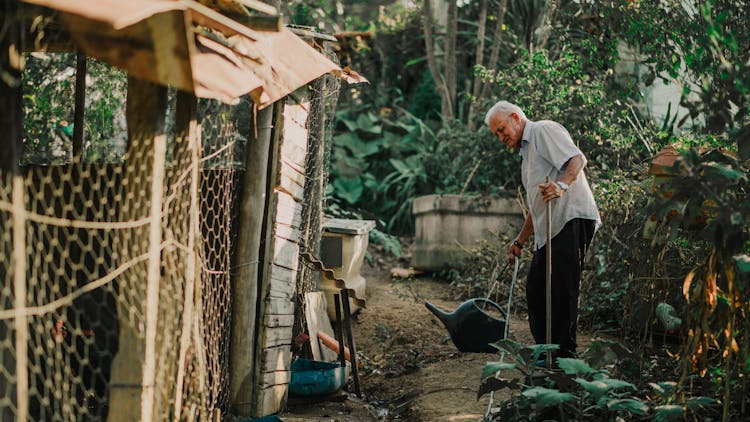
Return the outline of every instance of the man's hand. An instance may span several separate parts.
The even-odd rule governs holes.
[[[512,242],[508,248],[508,263],[512,265],[516,262],[514,261],[521,256],[521,248],[513,243]]]
[[[556,182],[552,182],[548,183],[543,183],[538,185],[541,194],[544,201],[547,202],[562,196],[564,191],[562,189]]]

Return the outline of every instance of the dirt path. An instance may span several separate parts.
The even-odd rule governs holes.
[[[341,402],[323,401],[316,403],[309,401],[290,400],[287,412],[280,416],[286,421],[366,421],[389,420],[428,421],[476,421],[482,419],[488,404],[487,396],[477,401],[476,395],[482,369],[486,362],[499,360],[498,354],[461,353],[457,350],[441,323],[423,306],[426,299],[445,310],[452,310],[463,301],[451,298],[451,291],[446,282],[424,277],[408,280],[392,280],[386,266],[380,269],[365,266],[363,273],[367,280],[367,307],[356,316],[355,339],[360,358],[365,366],[359,371],[364,400],[359,400],[351,393]],[[512,311],[509,338],[525,343],[532,343],[525,316]],[[496,395],[495,401],[504,399],[501,395]]]

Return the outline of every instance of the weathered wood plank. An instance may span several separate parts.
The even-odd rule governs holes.
[[[259,286],[257,299],[258,315],[272,314],[267,308],[267,299],[270,288],[270,275],[272,271],[274,250],[273,246],[274,240],[273,229],[276,220],[277,198],[274,188],[278,183],[280,174],[278,165],[280,142],[284,127],[283,108],[283,102],[277,102],[274,107],[273,127],[272,141],[266,156],[260,158],[267,161],[268,165],[267,195],[265,199],[269,212],[263,216],[263,223],[266,228],[262,235],[262,244],[267,245],[259,259],[260,263],[260,275],[257,285]],[[252,347],[255,353],[255,358],[252,377],[247,377],[246,382],[252,385],[252,400],[240,404],[249,407],[253,416],[265,416],[279,411],[281,402],[267,399],[269,392],[261,390],[260,383],[262,378],[266,349],[272,345],[266,340],[270,334],[268,330],[273,330],[262,324],[257,324],[257,332]],[[290,349],[287,344],[285,348]]]
[[[292,269],[283,267],[275,266],[270,273],[270,278],[276,280],[280,280],[284,281],[291,280],[296,280],[296,278],[298,273],[298,269]]]
[[[294,270],[298,269],[299,251],[299,245],[296,243],[276,236],[274,239],[273,265],[279,266]]]
[[[267,314],[264,318],[264,325],[267,327],[292,327],[294,323],[294,315],[275,315]]]
[[[266,304],[266,313],[274,315],[293,315],[294,311],[294,304],[292,301],[273,297],[269,297],[265,300]]]
[[[278,385],[285,385],[289,383],[291,378],[291,371],[271,371],[269,372],[265,372],[262,377],[262,387],[265,388]]]
[[[275,298],[292,301],[292,297],[291,292],[290,292],[275,290],[272,288],[269,293],[269,297],[271,298]]]
[[[310,107],[304,104],[296,105],[291,105],[287,104],[284,113],[285,127],[283,141],[281,147],[281,155],[282,161],[288,161],[296,167],[304,172],[309,133],[307,128],[308,108]]]
[[[263,350],[262,357],[262,366],[265,368],[273,368],[270,370],[286,370],[290,368],[292,355],[290,347],[286,346],[278,346],[276,347],[270,347]]]
[[[259,391],[257,402],[257,409],[254,416],[259,417],[275,413],[281,409],[283,403],[286,399],[288,390],[287,385],[283,384],[284,385],[275,385],[270,387],[264,388]]]
[[[285,136],[281,151],[281,159],[283,163],[300,172],[304,173],[307,150],[307,139],[308,133],[306,129],[305,130],[295,131],[294,138],[288,137]]]
[[[280,191],[276,190],[275,195],[277,201],[276,212],[277,215],[276,222],[285,224],[299,229],[302,220],[301,215],[302,204],[294,199],[290,194],[284,191]]]
[[[264,347],[269,347],[280,346],[284,345],[288,347],[292,345],[292,327],[267,327],[266,330],[265,342]]]
[[[336,362],[338,358],[337,353],[321,344],[317,336],[317,332],[321,331],[333,338],[334,334],[328,315],[327,308],[327,301],[324,292],[310,292],[305,294],[305,317],[310,338],[310,343],[312,354],[314,360],[330,362]]]
[[[304,188],[306,180],[303,172],[285,163],[282,163],[281,168],[281,176],[279,189],[287,192],[296,200],[300,202],[304,200]]]
[[[291,298],[296,289],[296,277],[297,271],[292,271],[282,267],[274,267],[275,272],[272,272],[269,282],[270,282],[269,296]]]
[[[298,244],[300,240],[300,232],[298,228],[281,223],[277,223],[275,230],[275,234],[277,238],[285,239],[296,244]]]

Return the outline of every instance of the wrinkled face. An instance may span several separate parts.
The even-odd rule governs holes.
[[[489,119],[489,125],[491,132],[497,136],[500,141],[510,149],[516,149],[520,147],[521,140],[523,133],[524,123],[516,113],[505,114],[507,113],[496,113]]]

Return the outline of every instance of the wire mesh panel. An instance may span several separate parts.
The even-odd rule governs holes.
[[[239,189],[239,177],[244,168],[246,136],[251,129],[245,125],[249,120],[252,104],[246,96],[236,105],[232,106],[211,100],[201,100],[198,105],[198,119],[201,129],[202,150],[199,206],[201,210],[199,255],[202,267],[200,289],[195,295],[200,299],[196,304],[196,329],[203,342],[195,345],[194,358],[188,368],[189,378],[195,382],[185,387],[185,403],[191,403],[194,410],[186,409],[190,412],[213,409],[228,414],[229,394],[228,385],[230,322],[231,315],[230,288],[230,261],[234,236],[232,220],[236,214],[235,196]]]
[[[340,79],[331,75],[325,75],[310,83],[310,111],[307,123],[309,130],[308,151],[305,170],[305,184],[300,241],[301,252],[310,252],[315,256],[320,256],[320,246],[323,222],[323,210],[328,180],[334,117],[340,89]],[[294,336],[306,331],[306,325],[304,309],[304,301],[305,293],[319,290],[320,278],[318,271],[301,257],[297,282],[297,308],[295,315]],[[337,63],[338,59],[331,49],[330,45],[326,44],[324,52],[328,58]]]
[[[107,127],[114,131],[107,140],[95,137],[96,119],[87,119],[83,155],[70,158],[68,138],[55,138],[44,124],[37,131],[27,130],[22,170],[15,179],[10,171],[0,168],[0,333],[0,420],[26,419],[51,421],[122,420],[207,420],[228,412],[228,370],[230,303],[230,265],[233,209],[238,175],[243,171],[244,121],[250,110],[248,100],[232,107],[213,102],[200,102],[196,114],[195,98],[187,94],[167,94],[166,88],[131,79],[101,85],[116,92],[107,94]],[[127,118],[130,135],[124,146],[121,119],[125,114],[125,85],[129,85]],[[48,73],[62,72],[67,82],[69,61],[61,60]],[[48,87],[30,82],[26,106],[32,109],[39,104],[29,104],[35,86]],[[109,101],[118,94],[123,102]],[[106,73],[108,79],[125,77]]]

